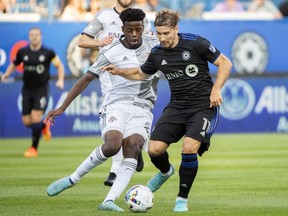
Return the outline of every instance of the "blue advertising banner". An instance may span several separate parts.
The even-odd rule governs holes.
[[[226,83],[222,90],[223,104],[220,109],[221,118],[219,126],[217,130],[219,132],[288,132],[288,78],[284,79],[278,78],[249,78],[241,79],[231,78]]]
[[[287,79],[274,78],[272,79],[249,78],[241,79],[232,78],[227,81],[225,86],[222,90],[222,94],[224,102],[220,109],[221,118],[215,133],[263,132],[288,132],[288,94]],[[98,81],[89,85],[85,91],[75,99],[62,116],[56,118],[56,122],[52,128],[53,136],[101,135],[99,120],[99,106],[101,103],[101,93]],[[30,131],[23,126],[21,120],[21,84],[18,80],[17,82],[0,85],[0,137],[17,137],[30,136]],[[154,122],[158,119],[169,100],[169,87],[166,80],[160,80],[158,87],[158,99],[154,111]],[[75,82],[75,80],[69,80],[65,82],[65,89],[62,91],[56,88],[53,81],[51,84],[51,94],[49,102],[48,110],[59,107],[66,96],[69,90]]]

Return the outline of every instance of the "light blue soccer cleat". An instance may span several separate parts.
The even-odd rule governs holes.
[[[172,170],[170,174],[168,175],[164,175],[160,172],[157,173],[148,181],[147,186],[152,192],[154,192],[158,190],[166,180],[170,177],[175,173],[175,169],[173,165],[171,165]]]
[[[115,204],[112,200],[109,200],[101,204],[98,208],[98,210],[107,211],[111,211],[124,212],[124,210]]]
[[[176,199],[175,207],[174,207],[173,211],[176,212],[187,212],[188,210],[187,200],[184,200]]]
[[[71,187],[75,185],[73,183],[70,179],[70,177],[64,177],[50,184],[48,188],[47,189],[47,194],[50,196],[54,196]]]

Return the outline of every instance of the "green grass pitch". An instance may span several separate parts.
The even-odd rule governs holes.
[[[174,215],[223,216],[270,215],[281,216],[288,215],[288,134],[215,134],[212,139],[212,145],[209,151],[199,158],[199,172],[189,196],[189,213],[173,213],[174,202],[178,191],[178,172],[173,176],[154,194],[155,198],[154,206],[145,216],[154,215],[167,216]],[[103,182],[107,176],[111,163],[110,159],[105,163],[96,168],[87,175],[74,187],[54,197],[49,197],[46,193],[46,189],[49,184],[57,179],[71,174],[96,146],[102,143],[100,137],[73,137],[69,138],[54,138],[49,142],[41,141],[39,149],[39,157],[35,159],[27,159],[23,157],[23,152],[30,146],[30,139],[0,139],[0,215],[11,215],[62,216],[73,215],[77,216],[94,215],[116,215],[120,213],[98,211],[97,207],[104,199],[110,188],[104,186]],[[137,184],[145,184],[156,171],[149,159],[147,154],[144,152],[145,166],[143,171],[134,175],[128,187]],[[171,145],[169,149],[170,160],[179,170],[181,143]],[[125,209],[125,213],[120,215],[130,215],[134,214],[127,209],[124,202],[124,192],[115,203]]]

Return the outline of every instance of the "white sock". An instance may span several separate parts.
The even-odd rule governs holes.
[[[118,174],[110,190],[103,203],[109,200],[115,201],[121,194],[125,189],[129,183],[131,178],[133,175],[136,169],[137,165],[137,160],[133,158],[124,158],[124,159],[119,169]]]
[[[112,172],[116,174],[116,176],[118,172],[122,162],[123,158],[123,154],[122,147],[121,148],[117,154],[112,157],[112,166],[111,164],[110,172]]]
[[[102,144],[101,146],[96,147],[93,151],[82,163],[75,171],[70,177],[70,178],[75,185],[84,175],[85,175],[92,169],[97,166],[101,164],[108,159],[105,157],[101,149]]]

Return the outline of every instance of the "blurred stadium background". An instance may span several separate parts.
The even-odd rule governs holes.
[[[156,10],[166,7],[179,10],[183,19],[180,24],[180,31],[199,34],[207,38],[219,49],[233,61],[233,68],[231,76],[222,91],[224,102],[220,112],[221,118],[216,133],[288,133],[288,65],[287,54],[288,18],[276,19],[266,13],[214,13],[210,10],[221,0],[158,0],[153,10],[147,13],[152,22]],[[18,49],[27,44],[27,34],[30,27],[39,26],[43,32],[43,43],[54,49],[64,63],[66,75],[65,88],[63,92],[55,88],[55,68],[51,68],[52,75],[50,104],[48,110],[57,107],[61,102],[77,78],[83,74],[94,59],[91,59],[91,50],[80,49],[77,45],[77,38],[89,20],[64,22],[59,20],[64,1],[56,0],[15,0],[10,2],[10,8],[4,13],[0,13],[0,75],[4,72]],[[53,136],[81,136],[100,135],[98,108],[101,101],[100,85],[96,84],[88,87],[86,91],[81,94],[52,128]],[[21,123],[20,97],[22,68],[18,67],[16,73],[9,79],[9,83],[0,85],[0,138],[29,137],[30,133]],[[169,95],[166,90],[168,86],[165,80],[161,80],[159,86],[159,97],[154,112],[156,121],[169,99]],[[113,6],[115,0],[99,0],[101,8]],[[90,0],[82,0],[83,8],[88,9]],[[215,78],[216,68],[211,64],[211,74]],[[278,7],[284,0],[273,0],[274,4]],[[241,0],[246,8],[251,1]]]

